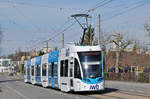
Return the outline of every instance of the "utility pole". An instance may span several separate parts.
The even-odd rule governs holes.
[[[64,32],[62,35],[62,48],[64,48]]]
[[[105,64],[106,56],[105,58],[106,52],[106,46],[105,46],[103,41],[102,38],[103,38],[101,34],[101,21],[100,17],[101,18],[99,13],[98,18],[98,43],[102,50],[103,60],[104,68],[103,68],[105,71]]]
[[[101,36],[100,33],[100,13],[98,16],[98,44],[100,45],[101,44],[101,40],[100,37]]]
[[[48,54],[48,40],[46,43],[47,51]]]

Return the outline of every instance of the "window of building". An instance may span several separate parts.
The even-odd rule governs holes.
[[[3,61],[2,64],[2,66],[7,67],[9,66],[9,62],[7,61]]]

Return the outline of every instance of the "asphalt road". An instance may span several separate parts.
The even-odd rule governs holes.
[[[150,95],[150,83],[141,83],[129,82],[125,82],[121,81],[123,82],[119,81],[106,81],[105,86],[108,88],[118,89],[124,91],[135,92],[145,94]]]
[[[65,93],[58,90],[56,90],[49,88],[44,88],[40,86],[33,85],[24,83],[23,81],[15,77],[16,78],[12,77],[4,76],[0,76],[0,99],[95,99],[95,97],[79,95],[80,94]]]
[[[58,90],[53,89],[49,88],[44,88],[40,86],[28,84],[24,83],[22,79],[21,79],[22,77],[17,76],[13,77],[9,76],[0,76],[0,99],[98,99],[137,99],[150,99],[150,84],[138,83],[121,82],[117,81],[106,81],[106,87],[105,91],[96,92],[92,92],[72,93],[65,93]]]

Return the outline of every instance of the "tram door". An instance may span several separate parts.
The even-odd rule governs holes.
[[[70,84],[70,90],[73,90],[74,88],[74,83],[73,85],[74,80],[73,82],[74,76],[74,58],[72,58],[70,59],[69,68],[69,72]]]
[[[61,86],[61,90],[66,92],[70,91],[70,78],[68,74],[70,73],[68,73],[69,67],[68,69],[69,65],[69,60],[67,59],[63,60],[61,60],[60,63],[60,78]]]

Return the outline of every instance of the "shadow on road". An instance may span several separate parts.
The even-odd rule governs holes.
[[[12,80],[1,80],[0,83],[10,82],[21,81],[24,79],[14,79]]]
[[[71,92],[67,93],[62,91],[60,92],[68,94],[81,95],[87,95],[100,94],[105,94],[113,92],[119,91],[119,89],[111,88],[105,88],[105,90],[97,91],[92,91],[78,92]],[[58,89],[50,87],[46,87],[46,89],[52,89],[50,90],[60,91],[60,89]],[[42,85],[37,85],[37,84],[34,86],[38,86],[43,88]]]
[[[0,88],[0,92],[2,92],[1,87]]]
[[[94,91],[80,92],[72,92],[73,94],[86,95],[99,94],[104,94],[118,91],[118,89],[112,88],[105,88],[105,90],[98,91]]]

